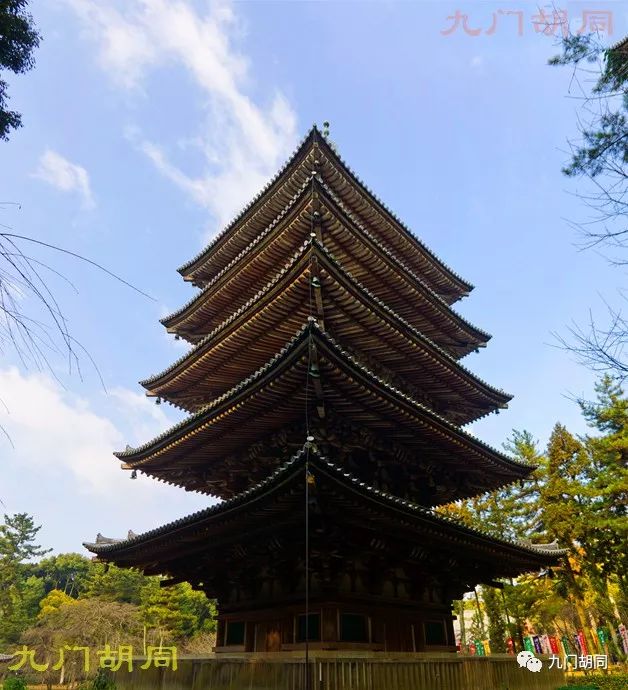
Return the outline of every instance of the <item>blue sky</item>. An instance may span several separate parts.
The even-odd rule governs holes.
[[[284,161],[313,122],[332,121],[331,136],[352,168],[436,253],[477,288],[457,307],[466,317],[495,336],[487,348],[463,362],[482,377],[516,395],[508,410],[473,425],[473,432],[498,447],[514,428],[529,430],[544,443],[558,419],[580,434],[587,431],[570,396],[592,394],[593,376],[550,343],[572,320],[586,322],[589,308],[603,318],[603,300],[616,303],[623,276],[595,252],[580,252],[566,219],[583,219],[586,211],[574,194],[580,185],[561,176],[569,135],[574,135],[578,100],[568,97],[571,73],[545,64],[557,51],[553,38],[536,32],[532,22],[538,11],[532,3],[364,2],[199,2],[172,0],[45,0],[34,4],[33,13],[43,39],[34,72],[10,79],[11,105],[23,113],[24,127],[1,145],[0,185],[3,200],[21,203],[3,208],[0,221],[17,232],[66,247],[101,262],[155,298],[146,299],[90,267],[60,255],[36,254],[72,279],[79,293],[57,278],[50,279],[75,336],[95,360],[107,390],[84,358],[82,379],[55,360],[56,377],[21,364],[10,349],[2,352],[0,391],[8,410],[0,414],[15,447],[1,440],[4,469],[1,496],[6,512],[29,512],[42,524],[41,542],[57,551],[77,550],[99,530],[110,536],[148,529],[207,505],[207,499],[143,478],[131,482],[111,452],[149,439],[179,418],[175,411],[145,399],[137,381],[157,372],[183,354],[185,346],[165,333],[158,320],[193,296],[175,271],[251,198]],[[626,3],[564,3],[576,30],[585,10],[612,10],[613,42],[626,32]],[[444,36],[457,10],[468,16],[467,28],[484,30],[474,37],[459,28]]]

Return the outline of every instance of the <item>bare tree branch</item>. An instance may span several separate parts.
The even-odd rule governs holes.
[[[577,124],[580,135],[578,141],[568,141],[570,162],[562,171],[567,177],[581,177],[586,181],[587,189],[575,192],[590,213],[589,218],[578,222],[568,221],[581,238],[580,249],[593,249],[600,252],[613,267],[628,266],[628,258],[624,258],[628,243],[628,42],[623,42],[610,49],[604,48],[596,34],[585,36],[568,35],[562,42],[563,53],[549,61],[552,65],[571,65],[573,69],[569,90],[576,84],[580,93],[574,97],[582,102],[582,113],[578,115]],[[595,372],[612,374],[622,380],[628,377],[628,359],[625,354],[628,341],[628,320],[622,313],[605,302],[608,317],[604,326],[598,326],[590,310],[587,326],[581,326],[574,322],[568,330],[569,336],[553,334],[559,346],[573,353],[577,360]],[[587,86],[580,79],[580,74],[585,74]]]

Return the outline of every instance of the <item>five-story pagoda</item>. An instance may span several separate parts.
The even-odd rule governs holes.
[[[141,382],[149,393],[191,413],[184,421],[141,447],[117,453],[125,468],[223,499],[221,503],[154,530],[119,541],[102,538],[87,546],[101,560],[169,577],[164,585],[187,581],[219,602],[218,651],[277,651],[303,648],[307,629],[310,648],[403,651],[454,650],[451,602],[478,584],[536,569],[556,559],[556,551],[496,539],[435,514],[432,507],[476,495],[526,477],[531,470],[466,433],[461,427],[507,405],[510,396],[477,378],[458,361],[490,339],[450,307],[473,288],[432,254],[355,176],[315,126],[283,169],[253,201],[203,252],[178,271],[200,291],[189,303],[162,321],[168,330],[193,344],[191,351],[161,373]]]

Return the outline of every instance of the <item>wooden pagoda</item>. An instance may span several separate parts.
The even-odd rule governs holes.
[[[149,532],[119,540],[100,538],[86,546],[101,560],[166,576],[165,585],[186,581],[219,601],[218,651],[276,651],[309,648],[403,651],[454,650],[451,601],[479,584],[541,568],[557,558],[554,550],[495,539],[439,515],[431,508],[527,478],[532,469],[493,449],[463,430],[463,426],[507,405],[510,396],[479,379],[460,363],[460,358],[486,344],[490,336],[461,317],[450,306],[473,289],[426,248],[354,174],[315,126],[283,169],[253,201],[204,251],[178,271],[200,291],[188,304],[161,321],[169,331],[193,344],[191,350],[166,370],[142,382],[148,393],[191,413],[185,420],[143,446],[118,453],[124,468],[224,500],[219,504]]]

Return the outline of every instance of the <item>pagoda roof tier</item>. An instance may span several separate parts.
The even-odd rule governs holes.
[[[341,197],[346,206],[366,224],[382,244],[398,257],[403,257],[417,274],[449,304],[470,292],[474,288],[449,268],[408,229],[364,184],[342,159],[314,126],[282,169],[239,215],[198,255],[179,269],[185,279],[201,286],[211,280],[263,231],[296,193],[303,183],[315,172]]]
[[[256,294],[290,259],[303,243],[311,237],[316,226],[319,239],[341,265],[375,295],[424,334],[449,351],[460,356],[486,343],[491,337],[456,313],[415,274],[376,241],[369,229],[355,223],[353,218],[346,214],[341,202],[333,198],[324,184],[312,177],[271,224],[227,266],[206,285],[203,290],[179,310],[161,321],[166,327],[192,343],[196,343]]]
[[[183,421],[143,446],[117,453],[128,468],[137,469],[170,483],[227,498],[242,489],[254,474],[272,471],[273,458],[265,466],[261,459],[251,462],[246,452],[262,439],[291,425],[304,422],[305,417],[338,420],[369,429],[374,435],[383,437],[403,449],[409,470],[420,476],[426,464],[456,476],[456,483],[449,481],[434,495],[433,504],[469,497],[526,477],[534,467],[518,462],[488,446],[379,377],[346,351],[312,320],[279,354],[254,374]]]
[[[299,556],[303,552],[306,469],[309,477],[312,526],[325,525],[325,529],[312,529],[310,540],[312,553],[333,551],[337,558],[368,557],[370,548],[408,562],[423,563],[428,567],[440,562],[447,563],[446,572],[462,577],[469,589],[479,583],[489,583],[497,577],[510,577],[555,563],[565,553],[554,545],[536,546],[493,537],[419,505],[374,488],[323,456],[313,446],[302,449],[264,480],[230,499],[158,528],[117,542],[110,540],[83,544],[100,559],[124,567],[136,567],[148,574],[170,575],[175,581],[188,580],[204,589],[211,596],[220,596],[222,592],[211,587],[221,579],[219,572],[235,572],[245,563],[249,569],[257,562],[267,562],[269,546],[276,556]]]
[[[274,279],[262,290],[164,372],[141,382],[151,395],[158,396],[188,411],[196,411],[210,400],[225,392],[272,358],[290,338],[304,326],[313,310],[330,334],[361,359],[367,358],[373,368],[383,367],[395,384],[456,424],[466,424],[506,405],[511,396],[483,382],[462,366],[445,350],[435,344],[374,296],[341,267],[326,249],[316,239],[304,244]],[[312,301],[313,288],[317,297]]]

